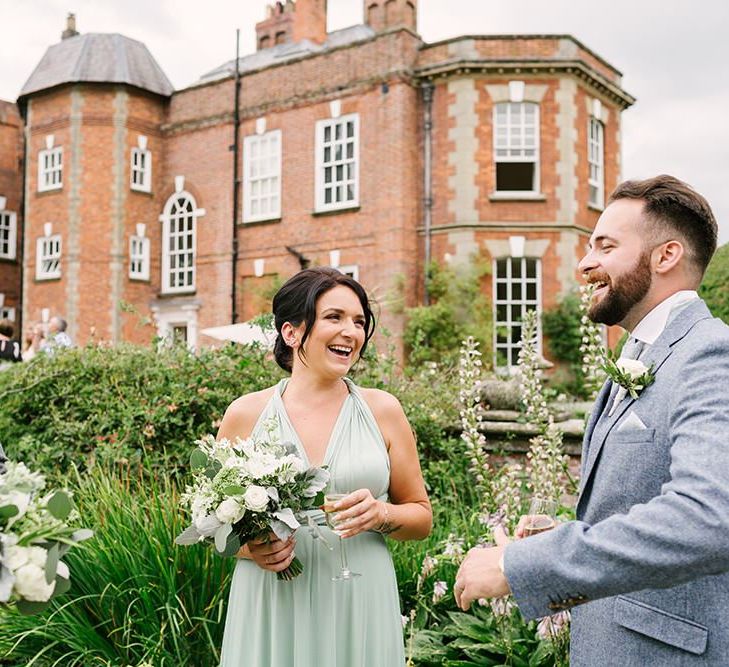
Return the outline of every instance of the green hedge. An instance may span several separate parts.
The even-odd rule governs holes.
[[[74,463],[82,469],[99,459],[115,462],[146,460],[153,467],[161,467],[173,473],[186,458],[193,440],[216,429],[227,405],[237,396],[275,383],[282,376],[275,364],[264,360],[264,352],[232,345],[218,350],[204,350],[195,356],[181,346],[163,350],[127,345],[112,348],[90,347],[62,352],[51,358],[40,355],[27,364],[19,364],[3,373],[3,387],[0,391],[0,441],[10,457],[22,460],[52,476],[64,475]]]

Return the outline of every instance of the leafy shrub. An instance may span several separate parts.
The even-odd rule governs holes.
[[[489,273],[489,266],[477,261],[467,266],[456,269],[434,263],[429,267],[428,278],[429,293],[432,300],[432,305],[414,307],[406,310],[407,322],[402,339],[408,350],[408,359],[410,368],[416,368],[426,362],[436,362],[440,364],[453,364],[457,358],[461,343],[467,336],[473,336],[481,345],[485,358],[491,359],[492,317],[490,304],[482,289],[483,278]]]
[[[266,362],[264,352],[255,348],[232,345],[216,350],[208,349],[192,355],[183,345],[162,350],[122,344],[115,348],[95,347],[60,352],[51,358],[39,354],[31,363],[16,365],[4,373],[4,384],[0,392],[0,440],[10,456],[50,475],[63,475],[73,463],[82,468],[99,460],[117,461],[146,459],[151,466],[173,473],[183,461],[192,440],[215,430],[228,404],[237,396],[274,384],[282,374],[274,364]]]
[[[729,324],[729,244],[725,244],[717,250],[708,267],[698,293],[707,303],[713,315]]]

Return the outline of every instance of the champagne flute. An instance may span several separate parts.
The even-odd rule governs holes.
[[[532,536],[553,529],[556,525],[556,512],[557,508],[556,503],[553,499],[536,496],[531,499],[529,510],[523,530],[524,537]]]
[[[347,581],[362,575],[358,573],[352,572],[349,568],[344,541],[342,537],[342,530],[338,527],[336,521],[337,515],[332,506],[349,494],[331,493],[325,495],[325,503],[324,508],[326,521],[331,530],[338,536],[340,549],[340,560],[341,564],[340,571],[336,576],[332,577],[332,581]]]

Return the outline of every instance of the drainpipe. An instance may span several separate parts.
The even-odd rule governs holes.
[[[239,111],[240,91],[239,48],[240,29],[236,29],[236,38],[235,80],[234,89],[234,107],[233,118],[234,122],[233,155],[233,208],[232,231],[232,258],[231,275],[232,279],[231,298],[231,323],[235,324],[238,319],[237,306],[237,264],[239,253],[238,232],[237,234],[240,202],[239,154],[240,150],[239,141],[240,119]]]
[[[27,121],[27,103],[23,102],[19,107],[21,118],[23,142],[22,174],[21,185],[21,195],[18,209],[23,224],[17,223],[22,230],[21,234],[16,234],[16,259],[19,263],[19,278],[20,284],[16,324],[19,338],[22,348],[23,340],[23,319],[24,299],[25,295],[24,290],[24,264],[26,236],[27,231],[26,218],[26,194],[28,159],[28,139],[26,131]]]
[[[423,301],[424,305],[429,305],[430,301],[429,286],[429,269],[431,261],[431,233],[433,200],[432,195],[432,112],[433,84],[429,81],[425,81],[422,86],[424,107],[424,129],[423,168],[424,180],[423,184],[424,200],[424,218],[423,222],[425,243],[424,254],[424,270]]]

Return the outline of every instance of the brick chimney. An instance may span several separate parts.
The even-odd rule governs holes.
[[[76,18],[74,13],[68,13],[67,18],[66,29],[62,32],[61,39],[64,40],[76,36],[80,34],[76,29]]]
[[[417,33],[417,0],[364,0],[364,22],[377,31],[398,27],[405,27]]]
[[[298,42],[305,39],[320,44],[326,40],[327,0],[287,0],[276,2],[268,7],[268,17],[256,25],[257,50],[261,50],[278,44]]]

